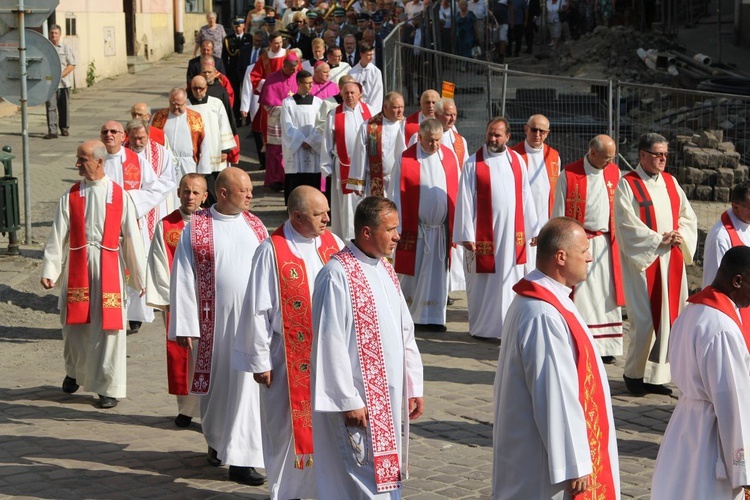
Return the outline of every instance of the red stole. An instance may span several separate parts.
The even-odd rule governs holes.
[[[142,180],[141,169],[139,159],[137,153],[127,148],[123,148],[125,152],[125,159],[122,163],[123,173],[123,187],[126,191],[140,189]]]
[[[414,113],[408,116],[405,120],[404,131],[404,135],[405,141],[408,145],[408,142],[413,136],[419,132],[419,124],[420,126],[419,116],[421,112],[420,109]]]
[[[459,168],[463,168],[466,153],[464,145],[463,138],[457,131],[451,130],[451,133],[453,137],[453,143],[452,141],[453,148],[459,163]]]
[[[280,306],[282,321],[282,335],[284,343],[289,395],[290,409],[295,455],[295,468],[304,469],[304,455],[309,455],[306,465],[311,467],[313,448],[311,391],[310,384],[310,360],[312,348],[313,329],[312,320],[311,285],[307,279],[306,266],[304,260],[293,253],[284,234],[283,224],[273,232],[270,238],[274,251],[279,286]],[[333,254],[339,251],[338,243],[328,230],[321,235],[320,245],[317,250],[322,263],[327,263]]]
[[[620,177],[619,167],[610,162],[604,169],[603,174],[608,196],[610,216],[608,233],[610,241],[613,278],[617,306],[625,306],[625,300],[623,288],[621,259],[619,252],[619,245],[615,237],[614,224],[614,198],[616,187]],[[565,202],[565,215],[578,220],[581,224],[585,224],[587,193],[587,178],[584,166],[584,160],[580,159],[576,162],[566,165],[564,170],[567,188]]]
[[[681,285],[684,269],[684,261],[682,252],[679,246],[673,246],[670,251],[670,260],[668,272],[668,284],[669,326],[671,326],[679,313]],[[645,183],[637,172],[630,172],[623,177],[628,182],[640,208],[640,218],[643,223],[652,230],[661,234],[665,229],[657,227],[654,205]],[[661,332],[662,284],[660,265],[661,260],[659,256],[646,270],[647,289],[650,299],[654,335],[658,338]],[[670,174],[664,172],[660,174],[663,178],[669,198],[672,215],[672,230],[677,230],[679,226],[679,217],[681,202],[674,179]],[[656,342],[648,360],[658,360],[659,348],[659,342]]]
[[[551,217],[555,197],[556,185],[560,172],[560,161],[559,154],[557,151],[546,144],[543,144],[543,155],[546,172],[547,172],[550,184],[549,201],[549,214]],[[526,141],[522,141],[521,143],[515,145],[511,148],[522,156],[528,167],[528,154],[525,148]]]
[[[192,214],[190,232],[196,279],[200,324],[200,339],[195,370],[190,392],[194,394],[205,394],[209,391],[213,349],[215,322],[215,306],[216,274],[214,260],[213,219],[210,209],[205,209]],[[268,234],[260,219],[246,211],[241,214],[254,233],[260,243],[267,238]]]
[[[167,354],[168,393],[176,395],[189,395],[188,378],[189,349],[179,345],[176,341],[172,341],[167,338],[166,350]],[[163,237],[170,273],[172,268],[174,256],[179,239],[185,224],[181,213],[178,208],[162,220]],[[166,325],[167,337],[169,331],[170,313],[166,313]]]
[[[495,250],[493,220],[492,193],[490,168],[484,160],[483,146],[476,153],[476,182],[477,212],[476,235],[476,273],[495,273]],[[515,211],[514,222],[516,261],[517,265],[527,263],[525,224],[523,213],[524,204],[523,199],[522,173],[519,159],[515,153],[508,149],[507,154],[511,166],[514,179],[515,195]]]
[[[351,161],[347,149],[345,137],[346,131],[346,124],[344,108],[344,104],[340,104],[335,110],[334,119],[334,133],[336,152],[338,158],[340,171],[342,190],[345,195],[354,192],[346,187],[349,177]],[[371,114],[368,106],[364,103],[360,101],[361,110],[361,114],[364,121],[370,120]]]
[[[741,246],[746,246],[740,238],[727,211],[725,211],[721,216],[722,223],[729,236],[732,247]],[[747,325],[742,329],[749,349],[750,349],[750,329],[750,307],[746,307],[739,310],[743,325]],[[746,333],[745,329],[749,330]]]
[[[355,332],[358,349],[358,356],[365,388],[365,400],[371,432],[372,455],[374,464],[377,492],[391,491],[399,488],[401,484],[400,462],[396,440],[396,427],[393,417],[381,337],[374,295],[356,256],[346,247],[332,257],[339,261],[344,269],[351,300]],[[393,269],[386,259],[381,259],[381,263],[386,270],[400,295],[400,287],[398,279]]]
[[[383,114],[381,112],[368,121],[367,156],[368,156],[370,180],[370,195],[377,196],[383,196],[384,191],[383,166],[382,136],[383,124]]]
[[[70,228],[69,233],[69,253],[67,295],[66,324],[90,324],[90,293],[88,259],[88,243],[86,232],[85,201],[80,180],[71,189],[69,195]],[[122,187],[111,181],[107,181],[112,190],[112,201],[106,204],[102,240],[100,245],[101,253],[101,268],[100,272],[102,300],[102,330],[123,330],[122,308],[123,304],[120,279],[119,240],[124,207]],[[91,207],[92,213],[97,207]]]
[[[421,167],[418,155],[419,142],[410,147],[402,154],[401,165],[400,193],[401,207],[401,237],[396,250],[395,267],[397,273],[413,276],[415,271],[419,218],[420,194],[420,174]],[[447,219],[448,225],[446,242],[449,256],[452,243],[452,238],[455,208],[458,186],[459,169],[453,152],[448,148],[442,145],[438,154],[442,153],[443,157],[441,164],[443,168],[446,180],[448,213]]]
[[[529,281],[523,278],[512,288],[518,295],[543,301],[553,306],[562,316],[570,330],[576,362],[579,389],[578,393],[586,424],[587,435],[592,464],[589,489],[581,495],[576,496],[577,499],[599,499],[603,500],[617,498],[609,453],[609,434],[615,430],[610,428],[607,413],[607,405],[602,381],[597,362],[598,355],[586,330],[573,313],[566,309],[553,293],[539,284]]]
[[[165,146],[165,135],[163,129],[158,127],[150,126],[149,129],[149,136],[150,140],[154,141],[163,146]]]
[[[147,157],[155,174],[160,177],[162,173],[161,169],[163,161],[163,151],[154,140],[149,140],[148,143]],[[149,242],[153,237],[156,225],[159,208],[159,204],[146,214],[147,229],[149,238]]]
[[[689,303],[701,304],[715,309],[723,313],[735,322],[742,334],[745,341],[746,346],[750,351],[750,323],[745,322],[745,314],[742,313],[750,308],[744,308],[740,309],[741,322],[737,315],[737,311],[734,304],[728,296],[711,286],[707,286],[701,291],[687,298]]]

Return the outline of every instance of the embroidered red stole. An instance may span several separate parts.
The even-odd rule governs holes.
[[[88,263],[88,242],[86,234],[85,199],[80,180],[71,189],[69,196],[70,227],[69,234],[69,253],[67,295],[66,324],[90,324],[90,289]],[[112,201],[106,204],[102,240],[100,245],[102,309],[102,330],[123,330],[122,308],[123,304],[120,277],[119,242],[121,223],[124,209],[123,188],[110,180]]]
[[[615,432],[609,426],[604,388],[597,362],[597,353],[587,332],[574,313],[565,308],[553,293],[539,284],[529,281],[523,278],[512,288],[516,293],[522,296],[543,301],[553,306],[562,316],[570,330],[576,362],[579,389],[578,393],[585,420],[592,465],[592,471],[588,490],[575,498],[590,500],[599,499],[603,500],[616,498],[616,493],[608,446],[610,432]]]
[[[495,252],[492,199],[492,192],[490,168],[484,160],[483,146],[476,153],[476,192],[477,204],[476,243],[476,273],[495,273]],[[523,213],[523,193],[521,164],[517,156],[514,152],[507,150],[507,154],[511,167],[514,179],[515,201],[514,221],[516,264],[518,265],[527,263],[525,224]]]
[[[148,143],[147,158],[153,170],[157,177],[162,174],[163,157],[163,153],[158,144],[153,140],[149,140]],[[149,241],[154,238],[153,237],[158,218],[159,204],[146,214],[146,218]]]
[[[453,137],[453,143],[452,141],[453,148],[459,163],[459,168],[462,170],[464,162],[466,153],[464,145],[463,138],[459,133],[452,129],[451,133]]]
[[[419,121],[420,109],[414,113],[408,116],[405,120],[404,130],[405,141],[408,145],[408,141],[416,134],[418,134],[420,122]]]
[[[172,341],[167,338],[166,348],[167,356],[167,367],[168,389],[169,394],[178,395],[189,395],[188,379],[189,364],[189,350],[179,345],[176,341]],[[163,232],[162,236],[165,246],[169,269],[171,273],[176,248],[185,225],[181,212],[177,209],[161,220]],[[168,338],[170,318],[170,313],[166,313],[166,330]]]
[[[352,305],[355,332],[357,341],[358,354],[365,390],[365,400],[371,432],[371,441],[377,491],[382,492],[398,489],[401,484],[400,463],[396,439],[396,427],[393,417],[382,343],[374,294],[356,257],[349,248],[345,248],[333,256],[344,268]],[[400,286],[394,270],[385,258],[380,260],[400,294]]]
[[[734,302],[728,296],[711,286],[707,286],[701,291],[689,297],[687,301],[691,303],[706,305],[720,311],[733,320],[740,330],[744,338],[746,347],[750,350],[750,324],[745,322],[745,315],[742,313],[750,308],[744,308],[740,309],[740,317],[738,317]]]
[[[683,255],[679,246],[673,246],[670,251],[670,258],[667,289],[669,312],[669,326],[671,326],[679,313],[681,286],[684,268],[683,263]],[[623,177],[629,184],[640,209],[640,218],[643,223],[652,230],[661,234],[665,228],[657,228],[655,209],[646,185],[637,172],[630,172]],[[661,333],[662,290],[663,286],[660,265],[661,258],[657,257],[653,263],[646,269],[647,290],[650,298],[652,320],[657,340]],[[681,202],[674,178],[664,171],[661,175],[663,177],[669,198],[672,217],[672,230],[677,230],[679,226],[679,217]],[[659,356],[660,343],[656,341],[648,360],[657,361]]]
[[[304,260],[293,253],[284,234],[284,223],[273,232],[270,238],[274,251],[279,287],[280,305],[289,394],[290,410],[295,456],[295,467],[302,470],[305,465],[304,455],[309,455],[306,465],[311,467],[313,450],[312,417],[310,366],[313,333],[312,322],[311,286],[307,279],[306,265]],[[333,254],[339,251],[338,243],[328,230],[321,235],[320,245],[317,249],[319,257],[324,264],[328,262]]]
[[[543,155],[546,172],[547,172],[550,184],[549,203],[549,215],[551,216],[554,205],[555,194],[557,181],[560,173],[560,161],[559,154],[557,151],[546,144],[543,144]],[[528,158],[528,154],[525,148],[526,140],[510,148],[522,156],[528,168],[529,167]]]
[[[345,186],[349,181],[350,167],[351,163],[350,156],[347,150],[345,137],[346,131],[346,122],[344,108],[344,104],[340,104],[335,110],[334,119],[334,134],[336,153],[338,157],[342,189],[344,194],[348,194],[354,192]],[[361,111],[361,115],[364,121],[370,120],[371,114],[368,106],[364,103],[360,101]]]
[[[622,269],[619,248],[614,229],[614,197],[620,174],[619,168],[615,164],[611,163],[604,168],[603,174],[608,196],[609,206],[609,226],[608,235],[610,242],[613,278],[616,303],[619,307],[625,305],[625,300],[623,288]],[[588,179],[585,171],[583,158],[566,166],[564,170],[566,179],[565,215],[578,220],[581,224],[585,224],[587,196],[587,183]]]
[[[383,116],[382,112],[376,115],[368,121],[367,156],[368,154],[370,182],[370,195],[377,196],[383,196],[384,190],[383,157],[382,144]]]
[[[141,185],[142,177],[139,159],[137,153],[127,148],[123,148],[125,153],[125,159],[122,163],[123,175],[123,187],[126,191],[131,190],[140,189]]]
[[[194,262],[199,311],[200,339],[195,370],[190,392],[194,394],[205,394],[209,391],[215,326],[215,295],[216,285],[215,281],[216,273],[214,260],[213,219],[210,209],[205,209],[192,214],[190,235]],[[268,234],[260,219],[246,211],[241,213],[247,223],[254,232],[259,243],[267,238]]]
[[[410,147],[402,154],[401,165],[400,193],[401,207],[401,238],[397,245],[395,263],[397,273],[413,276],[415,272],[419,219],[421,166],[418,157],[419,142]],[[446,238],[448,255],[452,246],[452,237],[455,209],[458,187],[459,169],[453,152],[445,146],[441,145],[441,152],[443,157],[441,162],[446,180],[448,214],[447,219],[448,225]]]

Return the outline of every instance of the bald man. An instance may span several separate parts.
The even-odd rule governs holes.
[[[203,433],[209,448],[207,459],[211,465],[229,464],[229,478],[242,484],[261,485],[265,478],[254,469],[264,465],[263,459],[258,386],[249,373],[234,369],[231,362],[233,343],[252,267],[252,261],[248,258],[269,235],[262,222],[248,211],[252,194],[252,184],[248,173],[234,167],[228,167],[216,176],[215,187],[217,201],[211,208],[194,213],[181,235],[174,258],[170,286],[170,313],[169,338],[184,347],[198,350],[194,375],[190,383],[190,393],[201,395],[200,402]]]
[[[531,116],[524,127],[525,135],[525,140],[511,147],[523,158],[527,166],[529,182],[533,195],[540,227],[549,219],[554,202],[555,189],[562,165],[558,151],[546,144],[550,131],[550,121],[543,115],[537,114]]]
[[[583,224],[590,241],[593,260],[586,280],[575,288],[574,301],[594,338],[599,352],[605,364],[615,363],[615,356],[622,356],[623,338],[621,306],[625,304],[620,256],[614,230],[614,197],[621,170],[612,161],[616,156],[616,143],[607,135],[596,135],[589,143],[589,149],[584,158],[567,165],[557,184],[552,215],[574,218]]]
[[[313,455],[312,428],[304,425],[304,418],[294,417],[301,409],[310,408],[311,400],[309,371],[313,332],[311,299],[316,276],[331,257],[343,247],[343,242],[327,230],[329,205],[323,193],[311,186],[300,185],[290,193],[287,206],[288,218],[256,251],[253,259],[252,272],[235,345],[234,354],[237,368],[253,373],[260,387],[263,433],[263,448],[271,498],[316,498],[315,470],[307,463]],[[301,307],[295,306],[295,301],[301,301]],[[294,275],[303,279],[290,280]]]
[[[415,135],[417,135],[419,130],[419,124],[426,119],[435,117],[434,108],[436,102],[440,99],[440,95],[436,90],[428,89],[423,92],[420,98],[420,109],[407,117],[405,118],[404,135],[406,143],[410,144]]]
[[[143,102],[136,102],[131,108],[130,112],[132,120],[142,120],[149,124],[151,120],[152,111],[149,105]],[[155,127],[149,127],[148,134],[149,132],[149,138],[159,144],[168,148],[164,132],[162,129]]]

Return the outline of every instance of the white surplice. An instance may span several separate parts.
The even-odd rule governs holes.
[[[722,312],[702,304],[688,304],[674,324],[669,347],[669,359],[674,382],[680,390],[680,396],[664,435],[654,470],[651,494],[653,499],[681,498],[708,499],[745,499],[741,486],[750,483],[750,466],[744,454],[750,442],[750,358],[742,333],[734,321]]]
[[[660,245],[664,233],[673,231],[672,209],[663,176],[652,178],[639,165],[635,171],[644,181],[654,206],[657,228],[656,232],[650,229],[640,220],[640,209],[629,184],[624,177],[619,182],[615,197],[615,217],[616,236],[619,242],[623,273],[624,288],[630,328],[628,334],[630,339],[624,373],[629,378],[643,378],[645,383],[662,384],[670,382],[670,372],[667,357],[667,349],[670,333],[668,295],[670,248]],[[648,361],[649,354],[655,342],[655,338],[645,271],[659,257],[660,265],[662,284],[661,333],[659,339],[659,352],[658,361]],[[678,230],[683,239],[682,249],[684,264],[692,264],[697,241],[697,218],[683,191],[675,179],[676,189],[680,199]],[[684,307],[688,294],[686,274],[684,270],[680,293],[680,311]]]
[[[406,147],[403,135],[403,121],[390,121],[383,115],[382,124],[381,146],[382,152],[383,189],[383,196],[393,199],[393,192],[394,187],[391,183],[391,175],[395,165]],[[349,183],[347,187],[353,190],[364,191],[364,196],[369,196],[371,192],[369,154],[368,150],[369,144],[369,129],[367,122],[363,122],[359,129],[355,146],[349,178],[354,181]],[[378,147],[373,143],[374,148]]]
[[[97,181],[81,180],[81,192],[85,198],[85,231],[87,243],[88,271],[74,268],[73,273],[88,272],[90,292],[90,324],[66,325],[67,311],[67,289],[69,272],[70,228],[69,191],[62,196],[59,202],[45,248],[42,277],[50,279],[61,287],[58,305],[61,315],[66,375],[74,379],[86,391],[90,391],[107,397],[122,398],[126,397],[126,336],[124,330],[102,330],[101,256],[100,246],[103,236],[106,200],[111,199],[112,182],[107,176]],[[127,301],[125,277],[126,267],[130,273],[129,285],[140,290],[145,285],[146,261],[133,203],[128,193],[123,193],[123,212],[120,226],[119,269],[120,288],[124,305]],[[122,310],[123,326],[127,325],[124,306]]]
[[[529,182],[537,213],[537,217],[540,228],[544,226],[549,219],[550,208],[549,205],[549,197],[551,188],[551,184],[544,157],[544,146],[537,148],[532,147],[525,139],[524,142],[525,151],[527,154],[526,161],[528,170]],[[565,174],[561,174],[559,178],[563,178]]]
[[[336,106],[329,113],[327,118],[321,151],[321,177],[331,176],[328,181],[331,197],[331,231],[346,242],[354,238],[354,211],[362,198],[352,193],[344,194],[342,188],[342,182],[340,166],[337,152],[335,134],[335,118]],[[354,153],[357,140],[357,132],[364,121],[362,115],[362,106],[359,102],[354,109],[344,105],[343,110],[345,117],[345,135],[346,149],[351,160]]]
[[[228,117],[222,101],[219,99],[211,96],[207,96],[207,102],[202,104],[192,104],[188,100],[188,108],[200,113],[203,120],[205,133],[204,142],[208,142],[209,165],[210,171],[197,170],[199,174],[208,174],[212,172],[218,172],[226,168],[227,162],[221,160],[222,151],[234,149],[236,145]],[[202,161],[199,167],[203,165]]]
[[[516,295],[509,309],[503,329],[502,341],[494,385],[493,472],[493,500],[514,499],[568,499],[571,480],[592,473],[592,462],[583,408],[579,399],[579,385],[573,339],[565,320],[554,306],[541,300]],[[620,498],[619,469],[616,436],[607,375],[600,358],[596,356],[598,375],[602,383],[609,427],[608,446],[616,498]],[[552,292],[565,308],[575,314],[581,324],[586,325],[569,297],[572,290],[535,269],[526,278]]]
[[[276,257],[270,238],[260,245],[253,258],[253,266],[233,355],[234,368],[254,373],[272,372],[272,382],[270,387],[260,386],[260,395],[263,430],[263,452],[271,499],[316,498],[315,467],[295,468],[295,446],[292,431],[285,346]],[[294,255],[304,260],[307,281],[312,298],[313,285],[316,277],[324,265],[318,254],[320,238],[306,238],[299,234],[287,220],[284,224],[284,234]],[[344,244],[337,239],[340,249]],[[302,457],[303,464],[307,457]],[[318,465],[315,459],[314,466]]]
[[[145,298],[147,306],[162,310],[162,316],[166,326],[166,313],[169,309],[170,293],[170,280],[171,274],[164,236],[163,220],[160,220],[156,227],[148,256],[148,260]],[[198,396],[193,394],[177,395],[178,413],[195,418],[200,416],[200,400]],[[188,380],[191,381],[194,373],[197,350],[193,349],[188,358]],[[180,211],[183,221],[187,224],[190,220],[191,215]]]
[[[169,143],[175,164],[175,179],[178,183],[186,173],[208,173],[211,171],[210,162],[210,142],[204,139],[201,143],[200,147],[198,164],[195,163],[192,138],[189,126],[187,122],[187,113],[176,115],[169,113],[164,125],[164,133]],[[175,193],[173,199],[174,206],[179,206],[179,197]]]
[[[707,234],[704,245],[702,288],[710,285],[715,277],[724,254],[732,247],[732,243],[730,239],[729,235],[720,219],[716,223]],[[746,246],[750,245],[750,224],[741,221],[734,213],[733,209],[729,207],[728,214],[730,219],[740,239]]]
[[[492,190],[492,222],[495,250],[495,273],[477,273],[474,252],[465,251],[464,257],[470,334],[474,336],[494,338],[500,338],[505,315],[515,294],[511,289],[524,275],[526,271],[534,268],[535,262],[529,258],[526,264],[516,264],[515,227],[515,216],[516,200],[514,176],[509,157],[513,152],[508,148],[502,153],[488,153],[486,146],[482,146],[485,161],[489,167]],[[457,244],[464,242],[476,242],[477,189],[476,176],[476,155],[472,155],[464,165],[459,186],[454,227],[453,241]],[[539,231],[535,208],[522,158],[518,156],[522,175],[522,197],[527,253],[528,255],[531,240]]]
[[[351,65],[343,61],[334,67],[330,67],[329,77],[329,81],[331,81],[338,85],[340,78],[345,75],[348,74],[351,69]]]
[[[218,458],[227,465],[251,467],[263,467],[262,440],[258,385],[250,373],[233,369],[231,363],[233,347],[252,266],[251,257],[260,243],[242,214],[224,215],[212,208],[215,281],[215,323],[210,388],[207,394],[200,396],[201,413],[203,434],[209,446],[218,452]],[[174,259],[170,287],[170,307],[171,317],[169,338],[173,340],[178,336],[200,338],[200,328],[197,288],[190,234],[191,229],[188,223],[181,236]],[[199,346],[194,342],[194,350]]]
[[[255,65],[255,63],[249,65],[246,69],[242,83],[241,92],[241,98],[240,111],[247,113],[251,121],[255,116],[259,108],[259,94],[254,92],[252,85],[250,76]]]
[[[314,336],[312,359],[313,428],[315,447],[315,467],[319,498],[329,500],[348,500],[356,498],[401,499],[401,489],[377,494],[372,453],[372,432],[368,429],[365,446],[369,451],[369,461],[360,466],[356,460],[347,433],[357,434],[357,429],[345,426],[342,412],[365,407],[365,388],[358,353],[350,293],[344,268],[336,259],[332,259],[316,277],[313,295],[313,314]],[[405,301],[380,260],[368,257],[352,243],[348,244],[363,270],[363,274],[372,291],[377,315],[396,437],[401,463],[402,477],[406,475],[406,457],[401,458],[402,440],[408,442],[408,415],[405,419],[401,411],[409,409],[403,398],[423,397],[423,371],[421,359],[414,336],[413,324]]]
[[[315,121],[323,101],[317,97],[312,96],[312,104],[306,105],[298,105],[292,96],[283,100],[281,108],[281,129],[282,151],[284,162],[284,170],[286,174],[309,173],[316,173],[320,171],[320,152],[323,140],[322,136],[315,128]],[[307,143],[311,149],[302,148],[302,143]]]
[[[610,212],[608,191],[602,170],[594,168],[584,156],[584,170],[587,176],[587,186],[584,227],[589,232],[603,232],[606,233],[589,239],[590,251],[593,260],[589,265],[587,279],[574,287],[574,302],[593,336],[600,356],[621,356],[623,351],[623,337],[622,312],[616,301],[613,277],[612,256],[609,229]],[[566,174],[562,172],[557,183],[552,217],[565,216],[567,185]]]
[[[417,158],[420,170],[419,210],[418,219],[418,235],[416,245],[416,260],[413,275],[399,274],[399,280],[414,322],[418,324],[435,324],[444,325],[446,321],[446,304],[448,296],[448,255],[447,251],[448,213],[447,179],[442,165],[443,153],[442,148],[433,154],[428,155],[419,144],[417,148]],[[397,204],[399,215],[399,233],[402,233],[403,215],[403,206],[400,189],[396,188],[393,191],[393,201]],[[393,170],[393,186],[401,186],[401,157]]]
[[[168,174],[160,178],[144,155],[138,155],[141,177],[141,184],[139,188],[128,191],[134,203],[135,208],[141,233],[141,239],[144,246],[144,255],[147,255],[151,239],[148,232],[147,216],[150,211],[160,205],[172,192],[175,185],[173,177]],[[140,289],[128,288],[127,319],[131,321],[153,323],[154,317],[152,309],[146,306],[145,298],[140,296]],[[126,159],[125,147],[121,147],[117,153],[112,154],[108,153],[104,163],[105,174],[122,187],[124,188],[123,163]]]
[[[366,67],[362,67],[361,62],[354,65],[348,74],[363,86],[362,101],[367,103],[374,115],[382,110],[384,94],[384,87],[382,74],[380,70],[373,62],[369,63]]]

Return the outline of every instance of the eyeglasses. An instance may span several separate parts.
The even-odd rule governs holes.
[[[122,133],[122,131],[115,129],[104,129],[100,131],[101,135],[114,134]]]
[[[667,152],[655,152],[648,150],[644,150],[641,150],[649,154],[656,158],[663,159],[667,159],[669,153]]]
[[[529,130],[533,133],[540,133],[541,135],[545,135],[549,133],[549,130],[545,130],[540,128],[533,127],[529,127]]]

